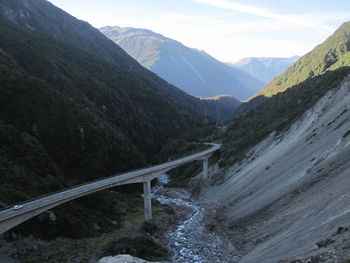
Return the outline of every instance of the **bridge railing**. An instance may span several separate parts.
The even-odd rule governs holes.
[[[150,202],[151,194],[149,193],[150,189],[150,181],[157,177],[158,175],[181,165],[197,160],[203,160],[203,167],[204,177],[207,177],[208,165],[207,159],[222,146],[219,144],[211,144],[211,148],[173,161],[164,163],[150,167],[137,170],[116,175],[106,178],[87,183],[67,189],[63,190],[59,192],[24,203],[18,206],[19,210],[14,207],[0,211],[0,234],[29,219],[41,213],[59,205],[83,196],[90,194],[116,186],[134,183],[144,183],[144,189],[146,192],[144,193],[145,205],[145,218],[146,220],[151,218],[151,207]]]

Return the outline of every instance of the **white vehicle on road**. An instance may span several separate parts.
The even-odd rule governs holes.
[[[22,206],[24,205],[16,205],[11,208],[14,210],[18,210],[24,207]]]

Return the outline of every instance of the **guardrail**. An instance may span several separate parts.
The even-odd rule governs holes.
[[[150,182],[159,175],[174,168],[196,160],[203,160],[203,177],[207,179],[208,173],[208,160],[212,154],[220,148],[222,144],[215,144],[211,143],[212,147],[209,149],[173,161],[134,171],[112,176],[110,177],[82,185],[50,195],[32,201],[17,205],[11,208],[0,211],[0,235],[19,224],[39,214],[59,205],[86,195],[90,194],[116,186],[134,183],[143,183],[144,189],[145,221],[152,217],[151,210],[151,186]]]

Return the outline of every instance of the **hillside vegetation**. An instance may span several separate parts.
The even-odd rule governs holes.
[[[332,71],[337,69],[342,66],[349,66],[349,57],[350,45],[349,41],[350,35],[350,21],[342,25],[338,30],[323,43],[301,58],[283,74],[276,78],[255,95],[254,98],[260,95],[270,97],[276,94],[284,91],[304,81],[309,78],[313,78],[323,74],[328,71]]]
[[[223,160],[221,164],[229,165],[242,159],[246,151],[264,138],[273,131],[281,131],[287,128],[320,98],[329,90],[336,87],[350,72],[350,62],[349,58],[350,40],[350,22],[343,25],[331,36],[323,43],[299,60],[283,74],[278,77],[259,93],[257,97],[248,102],[243,104],[238,110],[237,114],[229,126],[223,140],[224,144],[222,151]]]
[[[240,263],[270,262],[347,262],[349,253],[350,235],[348,229],[349,215],[350,151],[350,116],[349,112],[350,100],[350,62],[349,58],[350,36],[350,23],[346,23],[323,43],[301,59],[292,67],[276,79],[258,96],[241,106],[223,136],[223,146],[220,154],[223,170],[213,175],[209,186],[201,192],[214,205],[211,228],[230,236],[241,256]]]
[[[285,133],[272,133],[245,152],[247,156],[225,171],[222,184],[209,187],[205,192],[205,196],[215,205],[212,228],[220,229],[230,237],[241,256],[240,263],[311,262],[347,262],[350,250],[349,212],[350,158],[350,76],[347,76],[336,88],[329,91],[295,121]]]
[[[87,23],[76,19],[44,0],[5,0],[0,2],[0,177],[0,207],[4,207],[78,184],[148,165],[151,159],[167,143],[185,133],[212,123],[219,107],[218,101],[202,101],[185,93],[161,79],[140,65],[115,44]],[[119,218],[126,213],[123,209],[133,207],[133,201],[127,203],[116,193],[106,191],[59,207],[53,210],[57,217],[55,222],[50,221],[47,213],[15,228],[16,232],[50,238],[60,235],[77,237],[99,233],[116,227],[110,218]],[[224,105],[222,109],[226,118],[235,110]],[[136,188],[130,187],[128,192],[134,192]],[[98,224],[102,229],[93,226]]]

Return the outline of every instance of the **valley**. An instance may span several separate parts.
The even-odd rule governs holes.
[[[269,8],[240,1],[191,1],[161,2],[147,7],[132,0],[122,3],[103,0],[99,3],[59,0],[0,0],[0,263],[104,263],[136,262],[213,263],[350,263],[350,22],[343,21],[346,13],[326,12],[311,2],[301,10],[299,5],[286,7],[287,3],[264,3]],[[350,8],[347,3],[336,0],[325,4],[330,8]],[[231,58],[244,58],[233,64],[220,61],[235,61]]]
[[[107,26],[100,29],[102,33],[119,45],[142,65],[155,73],[170,83],[180,88],[191,95],[202,97],[212,97],[217,95],[228,94],[241,101],[249,97],[262,88],[264,84],[259,80],[244,72],[238,69],[228,66],[212,57],[203,51],[189,48],[178,42],[146,29],[128,28],[124,28]]]
[[[209,205],[197,201],[191,200],[191,194],[183,189],[168,189],[164,188],[169,181],[169,176],[165,174],[158,178],[159,185],[154,188],[155,199],[161,203],[172,206],[176,209],[178,207],[185,207],[190,211],[186,218],[181,221],[174,229],[165,234],[168,241],[169,250],[171,253],[171,262],[177,262],[181,261],[192,262],[230,262],[234,263],[239,261],[239,256],[230,241],[219,235],[214,234],[205,228],[204,216]]]
[[[246,58],[234,63],[227,64],[232,67],[235,67],[249,74],[259,80],[263,82],[265,85],[272,81],[275,77],[280,75],[297,61],[301,57],[297,56],[295,56],[288,58],[258,58],[254,57]]]

